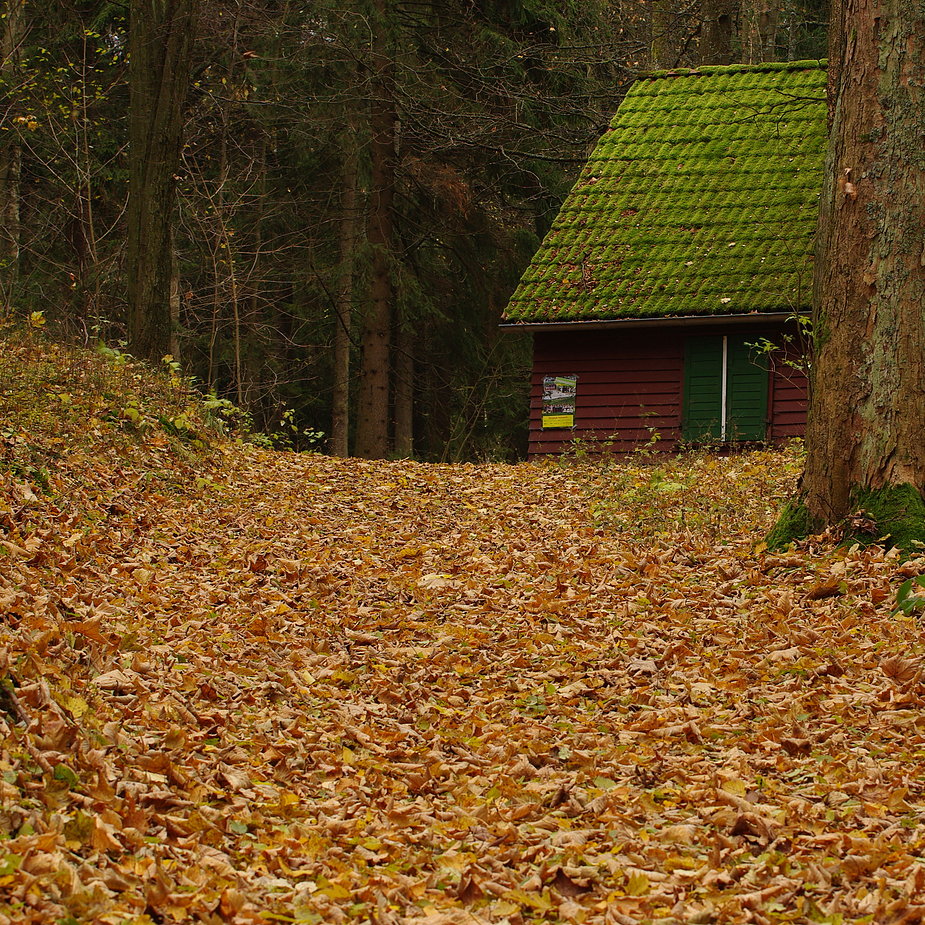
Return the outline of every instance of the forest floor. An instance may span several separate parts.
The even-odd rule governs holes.
[[[779,555],[759,543],[800,471],[799,450],[625,461],[453,466],[346,460],[257,449],[216,435],[180,382],[146,373],[121,358],[62,350],[35,336],[8,337],[0,346],[0,871],[0,923],[538,923],[922,922],[925,915],[925,664],[916,606],[894,613],[900,583],[925,571],[925,558],[904,562],[879,547],[843,549],[826,536]]]

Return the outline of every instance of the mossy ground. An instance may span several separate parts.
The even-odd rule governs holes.
[[[788,502],[775,525],[766,538],[767,547],[772,550],[784,549],[796,540],[802,539],[813,533],[816,526],[813,516],[801,498],[797,497]]]
[[[878,540],[883,541],[885,545],[898,547],[906,556],[920,553],[925,543],[925,501],[918,489],[908,483],[874,490],[858,491],[855,496],[855,508],[866,513],[877,526],[879,535]]]
[[[898,548],[906,556],[919,554],[925,546],[925,501],[918,489],[908,483],[876,489],[859,489],[853,493],[851,509],[854,513],[837,525],[846,544],[859,543],[864,546],[875,544]],[[811,513],[802,497],[798,496],[788,503],[766,539],[768,549],[785,549],[790,543],[820,531],[825,525]]]

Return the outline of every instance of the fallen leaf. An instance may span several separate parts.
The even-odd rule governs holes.
[[[896,655],[884,658],[880,662],[880,667],[884,674],[888,677],[904,683],[911,681],[918,675],[921,669],[921,664],[919,660],[915,660]]]

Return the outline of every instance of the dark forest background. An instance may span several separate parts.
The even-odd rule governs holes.
[[[349,6],[327,0],[199,0],[173,225],[172,356],[200,387],[246,410],[258,429],[279,435],[295,448],[355,452],[365,416],[387,417],[386,454],[436,460],[517,458],[525,445],[530,339],[497,328],[505,303],[584,161],[636,75],[651,68],[824,57],[827,8],[826,0],[360,0]],[[129,180],[129,9],[122,4],[71,0],[1,0],[0,36],[0,300],[7,314],[40,312],[51,328],[88,344],[125,344],[127,301],[126,221]]]

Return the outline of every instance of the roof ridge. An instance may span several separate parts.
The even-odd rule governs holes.
[[[637,76],[636,80],[648,80],[672,77],[691,77],[738,73],[788,71],[803,70],[826,69],[828,62],[826,57],[819,59],[804,59],[796,61],[780,62],[766,62],[751,64],[707,65],[691,68],[681,68],[665,69],[642,72]]]

